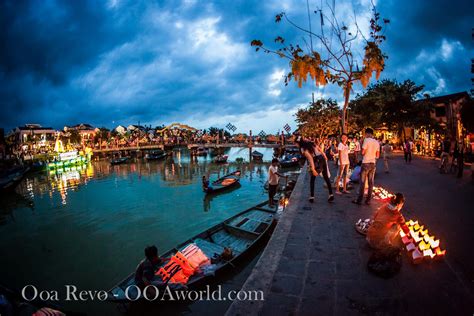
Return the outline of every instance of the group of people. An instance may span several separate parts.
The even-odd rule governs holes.
[[[349,168],[354,169],[358,168],[360,186],[357,197],[353,202],[360,205],[364,198],[364,193],[366,182],[368,185],[368,192],[365,200],[365,204],[370,204],[374,181],[376,162],[380,155],[381,147],[380,143],[373,137],[373,131],[370,127],[365,130],[365,137],[362,144],[356,139],[352,152],[351,151],[351,144],[354,142],[350,142],[347,134],[342,134],[339,144],[337,146],[337,152],[334,156],[338,166],[338,172],[333,185],[330,180],[330,173],[328,163],[328,157],[317,141],[312,141],[297,134],[296,141],[297,145],[308,162],[308,166],[311,177],[310,180],[310,191],[309,202],[314,202],[315,179],[318,175],[322,175],[328,191],[328,202],[334,202],[334,193],[341,194],[348,194],[347,183]],[[384,160],[388,159],[389,152],[392,150],[387,142],[382,148],[384,155]],[[357,160],[361,155],[361,162],[355,164],[351,163],[351,153],[356,157]],[[388,172],[388,162],[385,162],[386,172]]]
[[[359,188],[356,198],[352,202],[360,206],[364,202],[368,206],[371,202],[376,166],[376,162],[382,151],[384,160],[385,172],[389,172],[388,159],[391,154],[392,148],[388,141],[382,144],[373,137],[373,130],[367,127],[362,144],[358,142],[362,159],[356,168],[360,168]],[[396,193],[390,201],[376,211],[372,218],[373,222],[367,232],[367,240],[372,247],[376,249],[384,249],[388,246],[392,246],[396,244],[398,233],[405,220],[401,212],[405,199],[402,193]],[[307,159],[309,168],[311,174],[310,185],[310,194],[309,201],[314,202],[314,182],[317,175],[321,172],[327,186],[329,195],[328,200],[330,202],[334,201],[333,189],[329,179],[329,170],[327,164],[327,157],[317,144],[304,139],[300,135],[297,140],[298,145]],[[349,193],[347,190],[347,174],[350,167],[350,158],[349,160],[350,147],[348,143],[348,134],[342,134],[337,150],[338,173],[334,183],[336,193]],[[367,195],[363,194],[365,193],[366,182],[368,185]]]

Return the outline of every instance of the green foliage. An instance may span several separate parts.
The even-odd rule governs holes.
[[[338,133],[339,129],[340,129],[341,111],[335,100],[328,98],[330,99],[321,99],[309,104],[306,108],[299,109],[295,115],[299,130],[304,136],[315,137],[321,139],[325,138],[328,135]]]
[[[360,82],[365,89],[374,73],[377,80],[384,69],[387,56],[381,51],[381,45],[386,39],[384,32],[384,26],[391,22],[387,19],[382,19],[373,5],[370,21],[370,34],[364,37],[355,19],[350,23],[346,23],[338,20],[333,8],[328,5],[330,13],[329,17],[321,10],[314,11],[316,18],[321,19],[321,33],[315,33],[311,28],[307,29],[292,21],[285,12],[277,14],[275,18],[276,23],[286,22],[294,28],[302,32],[309,39],[309,43],[303,38],[304,45],[285,43],[285,39],[280,36],[275,37],[274,42],[278,47],[267,46],[260,40],[256,39],[251,41],[250,45],[258,51],[274,54],[282,58],[288,58],[290,71],[285,77],[285,86],[293,79],[300,88],[308,81],[308,77],[317,85],[324,85],[328,83],[335,84],[342,88],[344,100],[341,120],[342,130],[347,131],[347,112],[350,96],[354,83]],[[364,52],[356,51],[351,43],[361,37],[365,42]],[[323,30],[323,20],[329,21],[324,28],[328,28],[327,32],[336,35],[330,37],[326,36]],[[311,26],[311,13],[308,6],[308,21]],[[356,31],[350,31],[349,24],[351,24]],[[322,45],[313,45],[313,40],[320,43]],[[361,64],[362,69],[358,71]]]
[[[226,137],[230,137],[232,135],[229,132],[221,128],[214,127],[210,127],[207,131],[207,134],[213,136],[215,136],[219,134],[219,136],[222,136],[222,132],[224,132],[224,134]]]
[[[103,141],[107,141],[108,140],[110,135],[110,131],[106,128],[104,127],[100,127],[98,133],[97,131],[94,137],[94,142],[98,142],[99,140]]]
[[[81,142],[81,137],[78,131],[76,130],[69,130],[68,133],[68,139],[71,144],[80,144]]]
[[[432,105],[429,99],[416,100],[417,95],[424,89],[423,85],[418,86],[413,81],[409,80],[399,83],[394,80],[382,80],[382,81],[369,86],[366,92],[362,95],[358,94],[355,100],[350,103],[350,110],[353,114],[356,122],[360,129],[366,126],[385,126],[392,130],[402,132],[404,127],[420,128],[423,127],[429,130],[433,130],[437,128],[437,122],[430,117],[430,112]]]

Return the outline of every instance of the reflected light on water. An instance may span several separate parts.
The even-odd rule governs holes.
[[[162,253],[198,233],[250,207],[267,199],[267,193],[262,189],[267,177],[268,163],[246,163],[212,164],[210,156],[191,159],[186,150],[177,151],[163,161],[148,161],[134,158],[127,164],[111,166],[108,160],[94,161],[87,165],[51,173],[45,172],[28,175],[17,188],[15,195],[9,196],[0,203],[0,237],[0,250],[5,256],[1,256],[0,267],[1,271],[14,271],[3,276],[2,283],[19,288],[27,284],[36,284],[39,288],[54,289],[64,288],[64,284],[73,284],[82,289],[108,289],[133,270],[143,255],[143,247],[154,243]],[[201,179],[204,174],[212,180],[238,169],[242,171],[240,186],[219,195],[205,196],[201,186]],[[231,161],[249,154],[249,148],[233,148],[226,152]],[[272,155],[273,149],[258,149],[268,162]],[[86,306],[73,307],[79,310],[87,310]]]

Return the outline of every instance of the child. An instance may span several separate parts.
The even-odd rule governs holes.
[[[268,173],[268,179],[269,187],[268,191],[269,195],[269,205],[270,207],[274,207],[274,196],[276,195],[278,187],[279,181],[279,177],[282,176],[278,171],[278,159],[274,158],[269,168]]]

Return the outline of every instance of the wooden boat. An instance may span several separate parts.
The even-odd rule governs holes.
[[[203,272],[204,269],[191,275],[185,285],[189,289],[194,288],[213,278],[218,277],[220,272],[231,266],[235,266],[236,262],[257,246],[264,237],[269,235],[276,222],[276,209],[268,207],[267,202],[263,202],[242,212],[207,230],[180,244],[171,250],[162,255],[163,258],[169,258],[175,255],[179,251],[184,253],[185,248],[193,244],[197,246],[205,255],[209,259],[214,258],[224,252],[224,248],[228,248],[232,251],[233,257],[226,259],[217,259],[212,264],[212,273]],[[135,281],[135,273],[133,272],[123,280],[108,291],[109,295],[108,300],[116,302],[129,302],[124,291],[128,290],[128,298],[139,299]],[[162,281],[160,276],[155,276],[156,281],[154,283],[162,293],[168,284],[171,290],[176,284],[168,283]],[[164,267],[169,262],[166,262],[160,267]]]
[[[66,167],[75,166],[79,165],[86,164],[90,161],[90,155],[84,155],[80,154],[75,150],[71,151],[70,151],[62,153],[58,153],[56,157],[55,156],[54,161],[49,162],[47,166],[49,170],[60,169]]]
[[[9,312],[7,308],[6,315],[26,315],[30,315],[34,313],[34,315],[58,315],[57,311],[67,315],[77,316],[81,315],[82,316],[87,314],[83,313],[79,313],[71,311],[65,310],[60,306],[49,301],[42,301],[39,297],[34,300],[24,300],[22,293],[18,290],[9,288],[5,286],[0,284],[0,296],[3,296],[3,301],[7,300],[11,308],[11,314]],[[26,295],[28,296],[32,295],[27,290]]]
[[[280,158],[279,163],[282,168],[286,168],[297,167],[299,166],[299,157],[296,155],[286,155],[281,159]]]
[[[252,159],[255,161],[262,161],[263,159],[264,154],[263,156],[263,154],[255,150],[256,151],[253,151],[251,155],[252,155]]]
[[[234,172],[233,172],[222,177],[212,182],[212,190],[208,190],[207,189],[206,194],[211,194],[224,191],[225,190],[239,184],[241,172],[242,171],[238,170]]]
[[[193,155],[198,156],[207,156],[208,152],[208,149],[204,147],[199,147],[194,151],[192,153]]]
[[[117,158],[114,158],[110,160],[111,165],[116,165],[126,163],[128,161],[129,157],[121,157]]]
[[[290,154],[300,154],[301,152],[299,148],[295,146],[290,146],[292,147],[286,147],[285,149],[285,153]]]
[[[165,158],[167,155],[167,153],[163,151],[159,150],[160,151],[152,151],[146,154],[144,158],[147,160],[159,160]]]
[[[29,167],[23,168],[25,167],[16,167],[6,172],[0,176],[0,191],[7,191],[14,190],[14,189],[21,181],[25,175],[29,170]]]
[[[226,155],[220,155],[216,156],[213,160],[214,163],[226,163],[228,159],[228,156]]]

